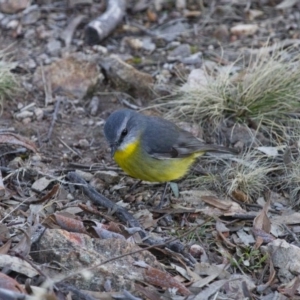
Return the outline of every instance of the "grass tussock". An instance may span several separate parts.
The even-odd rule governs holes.
[[[207,176],[199,176],[190,178],[190,185],[197,186],[206,189],[211,189],[220,193],[233,196],[238,195],[243,195],[248,199],[245,201],[251,201],[262,195],[274,182],[274,174],[277,172],[282,172],[281,168],[271,159],[257,151],[249,151],[238,157],[234,156],[219,160],[217,161],[213,158],[207,158],[212,161],[206,165],[211,165]]]
[[[187,118],[191,119],[195,122],[202,124],[208,121],[217,125],[223,120],[229,118],[236,122],[246,122],[250,120],[276,131],[286,120],[290,119],[292,114],[300,113],[300,71],[299,60],[300,56],[292,57],[289,51],[280,51],[267,56],[263,50],[256,57],[252,57],[247,65],[243,67],[237,75],[233,77],[232,72],[243,59],[242,58],[237,62],[219,72],[214,77],[204,72],[205,78],[198,84],[185,84],[179,91],[175,99],[163,104],[170,108],[168,117],[175,118]]]
[[[12,70],[15,66],[16,65],[8,60],[7,61],[7,56],[2,53],[0,53],[0,103],[1,107],[3,105],[3,101],[8,98],[11,98],[19,88],[19,84],[16,76],[12,72]]]
[[[285,170],[285,174],[282,177],[282,181],[283,189],[285,189],[287,194],[289,195],[290,201],[294,206],[298,206],[300,203],[300,162],[299,149],[296,157],[291,159],[285,166],[286,166]]]
[[[263,156],[258,156],[253,152],[247,152],[243,157],[234,159],[234,163],[227,163],[227,165],[224,169],[221,175],[225,191],[230,195],[236,192],[241,192],[246,195],[250,198],[255,199],[263,193],[270,184],[271,180],[269,175],[276,170],[276,167],[271,165]]]

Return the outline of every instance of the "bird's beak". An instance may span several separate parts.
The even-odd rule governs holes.
[[[111,156],[113,159],[116,150],[116,146],[117,145],[114,144],[110,145],[111,151]]]

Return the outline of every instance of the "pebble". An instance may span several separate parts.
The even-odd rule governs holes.
[[[90,185],[96,189],[96,190],[100,191],[104,189],[105,185],[104,181],[98,178],[95,178],[93,177],[90,182]]]
[[[189,65],[193,65],[198,66],[196,65],[201,65],[203,61],[202,58],[202,52],[198,52],[188,57],[182,57],[180,61],[185,64]]]
[[[99,45],[94,45],[92,48],[93,50],[99,52],[101,54],[106,55],[108,53],[108,49],[106,47]]]
[[[17,20],[13,20],[9,21],[6,25],[6,28],[9,29],[16,29],[18,27],[19,23],[19,21]]]
[[[23,15],[21,21],[23,25],[28,25],[36,23],[39,19],[41,15],[41,13],[39,8],[37,5],[33,5],[27,8],[27,9],[23,11]]]
[[[24,34],[24,38],[26,39],[30,39],[35,38],[36,34],[35,30],[33,28],[30,28],[26,29],[26,30]]]
[[[26,61],[26,66],[30,69],[35,69],[37,66],[36,62],[32,59],[28,59],[27,63]]]
[[[23,111],[21,112],[16,114],[15,117],[20,120],[21,119],[23,119],[31,117],[35,114],[34,113],[30,111]]]
[[[31,156],[31,163],[34,164],[40,163],[42,159],[41,155],[37,154],[33,154],[35,155]]]
[[[78,142],[79,147],[83,149],[88,149],[90,145],[87,139],[80,139]]]
[[[71,201],[75,199],[73,195],[70,193],[68,193],[66,198],[68,198],[66,199]]]
[[[47,51],[49,54],[54,56],[59,54],[59,52],[61,49],[62,45],[60,41],[55,39],[51,39],[46,46]]]
[[[42,120],[44,115],[44,111],[40,108],[36,108],[34,111],[34,113],[38,121]]]
[[[26,125],[32,122],[31,118],[27,117],[29,118],[24,118],[22,121],[22,123]]]
[[[75,170],[76,173],[86,181],[88,181],[88,182],[92,180],[93,176],[93,174],[91,174],[91,173],[80,170]]]
[[[192,54],[191,53],[190,45],[186,44],[182,44],[180,45],[171,51],[169,53],[168,58],[167,56],[168,61],[172,61],[180,59],[187,57],[188,57]]]
[[[96,178],[98,178],[102,180],[106,183],[111,184],[117,183],[118,182],[120,177],[119,176],[115,171],[97,171],[94,176]]]

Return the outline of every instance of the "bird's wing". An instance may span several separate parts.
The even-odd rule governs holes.
[[[206,152],[210,151],[215,152],[219,152],[232,153],[233,150],[220,146],[216,145],[212,145],[206,144],[196,138],[190,133],[177,127],[175,124],[159,118],[155,118],[155,122],[150,123],[155,125],[147,127],[144,133],[145,138],[144,148],[148,154],[155,158],[160,159],[185,158],[193,153],[202,152]]]

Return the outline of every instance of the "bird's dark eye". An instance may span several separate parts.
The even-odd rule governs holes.
[[[121,132],[122,137],[125,137],[126,136],[128,132],[126,128],[122,131],[122,134]]]

